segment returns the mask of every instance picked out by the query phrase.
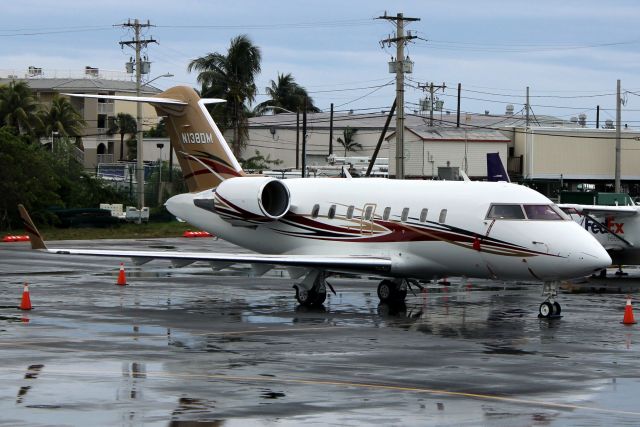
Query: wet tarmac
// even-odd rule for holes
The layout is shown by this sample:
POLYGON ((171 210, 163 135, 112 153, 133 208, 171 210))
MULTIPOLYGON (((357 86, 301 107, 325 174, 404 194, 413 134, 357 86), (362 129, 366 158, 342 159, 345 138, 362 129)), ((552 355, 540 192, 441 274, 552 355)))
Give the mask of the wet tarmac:
MULTIPOLYGON (((640 325, 621 326, 626 296, 615 283, 605 291, 591 284, 570 286, 560 295, 564 318, 549 320, 537 319, 541 285, 452 279, 450 285, 429 284, 424 293, 408 294, 406 309, 396 310, 378 306, 374 277, 330 278, 338 295, 329 295, 323 309, 310 310, 297 307, 287 273, 277 269, 260 278, 250 277, 250 268, 241 267, 214 273, 203 263, 176 270, 158 260, 137 268, 126 259, 128 287, 115 286, 120 260, 43 254, 30 251, 25 243, 0 243, 0 426, 88 425, 121 426, 370 425, 420 425, 557 426, 640 425, 640 325), (24 281, 29 282, 33 311, 17 311, 24 281)), ((225 242, 208 239, 171 239, 57 243, 50 246, 84 246, 227 251, 239 251, 225 242)))

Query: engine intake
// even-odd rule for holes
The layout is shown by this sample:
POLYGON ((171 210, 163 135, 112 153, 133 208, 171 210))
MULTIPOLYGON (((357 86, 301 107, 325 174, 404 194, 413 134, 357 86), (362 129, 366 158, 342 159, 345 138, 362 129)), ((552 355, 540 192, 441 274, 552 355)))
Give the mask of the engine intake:
POLYGON ((246 225, 278 220, 284 216, 290 209, 290 194, 286 185, 280 180, 269 177, 234 177, 226 180, 219 184, 215 192, 214 207, 216 212, 224 219, 238 225, 246 225))

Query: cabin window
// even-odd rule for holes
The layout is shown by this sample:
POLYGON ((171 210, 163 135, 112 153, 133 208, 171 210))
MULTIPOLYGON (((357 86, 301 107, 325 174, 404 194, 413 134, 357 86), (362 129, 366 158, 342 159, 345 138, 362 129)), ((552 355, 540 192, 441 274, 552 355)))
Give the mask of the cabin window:
POLYGON ((551 205, 524 205, 524 208, 527 218, 531 220, 562 220, 564 219, 559 213, 555 211, 551 205))
POLYGON ((329 219, 333 219, 335 217, 336 209, 336 205, 334 204, 335 205, 331 205, 328 211, 328 215, 327 215, 329 219))
POLYGON ((370 220, 372 216, 373 208, 373 206, 367 206, 365 210, 364 219, 366 220, 370 220))
POLYGON ((346 215, 347 219, 352 219, 355 207, 352 205, 348 207, 346 215))
POLYGON ((525 219, 525 217, 521 206, 514 204, 495 204, 490 207, 486 219, 525 219))
POLYGON ((401 220, 402 222, 406 222, 408 220, 409 212, 409 208, 404 208, 401 215, 401 220))
POLYGON ((427 218, 428 210, 427 208, 423 208, 421 211, 420 218, 420 222, 426 222, 427 218))
POLYGON ((311 215, 313 219, 318 217, 320 207, 319 204, 315 204, 312 209, 311 215))
POLYGON ((446 219, 447 213, 447 209, 442 209, 439 216, 439 223, 444 223, 446 219))
POLYGON ((391 209, 390 207, 385 207, 384 211, 383 212, 383 220, 387 221, 388 220, 389 220, 391 209))

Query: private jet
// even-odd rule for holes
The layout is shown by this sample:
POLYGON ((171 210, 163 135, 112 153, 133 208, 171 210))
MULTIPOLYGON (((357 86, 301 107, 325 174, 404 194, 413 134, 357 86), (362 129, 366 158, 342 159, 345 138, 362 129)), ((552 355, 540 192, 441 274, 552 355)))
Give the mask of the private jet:
POLYGON ((189 192, 171 197, 165 206, 173 215, 236 245, 252 250, 255 254, 225 254, 204 252, 65 249, 48 248, 24 208, 19 208, 34 249, 56 254, 131 257, 138 265, 156 259, 169 260, 178 268, 201 260, 218 269, 238 263, 250 264, 256 274, 263 274, 276 266, 284 266, 296 282, 294 287, 298 304, 317 307, 325 301, 328 289, 335 292, 327 280, 329 276, 342 273, 370 274, 381 277, 377 291, 381 303, 402 304, 411 285, 421 286, 419 281, 454 276, 543 282, 543 300, 539 308, 540 317, 560 316, 562 306, 556 301, 559 281, 591 274, 611 265, 611 258, 598 241, 547 198, 532 189, 505 182, 398 180, 378 178, 328 178, 279 180, 275 178, 245 174, 206 108, 207 104, 221 102, 217 99, 203 99, 190 87, 178 86, 152 97, 67 94, 73 96, 150 103, 161 116, 165 116, 172 146, 176 152, 189 192))

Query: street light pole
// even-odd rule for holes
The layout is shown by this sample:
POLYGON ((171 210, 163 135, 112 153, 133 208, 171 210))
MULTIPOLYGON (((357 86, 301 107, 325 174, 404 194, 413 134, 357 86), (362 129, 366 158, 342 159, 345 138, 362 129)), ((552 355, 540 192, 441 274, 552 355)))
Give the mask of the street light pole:
POLYGON ((52 129, 51 136, 51 151, 53 154, 54 150, 54 137, 59 135, 59 132, 57 131, 53 131, 52 129))
POLYGON ((160 78, 167 78, 174 77, 174 75, 170 73, 166 73, 162 75, 160 75, 146 82, 145 85, 148 85, 154 81, 160 78))
POLYGON ((160 206, 162 202, 162 194, 163 190, 162 179, 162 167, 163 169, 162 150, 165 144, 161 143, 157 143, 156 145, 159 150, 159 160, 158 181, 158 205, 160 206))
MULTIPOLYGON (((137 189, 138 193, 138 203, 139 215, 137 221, 139 225, 142 221, 142 210, 144 206, 144 171, 143 148, 143 142, 142 103, 138 101, 137 106, 137 164, 136 166, 137 172, 136 176, 138 181, 137 189)), ((140 98, 141 92, 141 67, 140 50, 136 49, 136 96, 140 98)), ((167 73, 145 82, 145 86, 162 77, 169 77, 174 75, 167 73)), ((136 33, 136 37, 138 38, 140 34, 136 33)))

